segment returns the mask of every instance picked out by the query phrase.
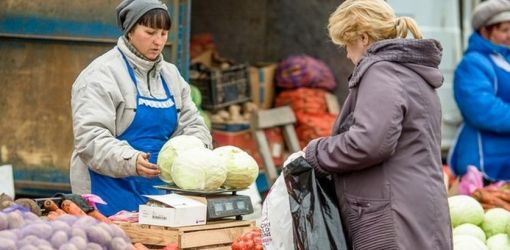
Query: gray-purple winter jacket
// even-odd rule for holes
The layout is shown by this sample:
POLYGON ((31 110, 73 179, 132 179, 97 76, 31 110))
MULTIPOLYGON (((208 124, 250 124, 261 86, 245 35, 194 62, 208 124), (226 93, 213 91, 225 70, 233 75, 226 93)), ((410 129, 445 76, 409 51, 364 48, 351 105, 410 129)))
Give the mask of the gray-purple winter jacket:
POLYGON ((422 39, 389 39, 372 44, 357 64, 349 81, 349 93, 341 113, 334 126, 331 136, 312 140, 306 148, 306 159, 318 173, 333 173, 347 239, 352 249, 368 250, 393 249, 430 249, 447 250, 452 249, 452 237, 446 190, 443 180, 440 149, 441 133, 441 106, 435 89, 442 85, 443 78, 438 66, 441 60, 441 46, 436 40, 422 39))

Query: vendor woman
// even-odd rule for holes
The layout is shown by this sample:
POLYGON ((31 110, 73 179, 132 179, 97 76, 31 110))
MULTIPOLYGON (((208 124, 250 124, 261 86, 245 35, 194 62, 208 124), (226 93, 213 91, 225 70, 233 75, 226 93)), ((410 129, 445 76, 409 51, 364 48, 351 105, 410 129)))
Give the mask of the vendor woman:
POLYGON ((123 0, 117 8, 117 20, 123 35, 119 37, 116 46, 96 59, 82 71, 73 84, 71 101, 74 137, 74 150, 72 155, 70 173, 72 192, 78 194, 94 194, 100 196, 108 205, 98 205, 99 211, 108 216, 112 215, 122 210, 137 211, 138 205, 146 202, 144 195, 161 194, 154 186, 162 183, 158 176, 160 171, 156 163, 160 149, 170 138, 179 135, 191 135, 200 139, 207 147, 211 148, 211 138, 210 133, 190 97, 190 87, 177 70, 176 66, 164 60, 162 52, 168 38, 171 22, 167 6, 157 0, 123 0))

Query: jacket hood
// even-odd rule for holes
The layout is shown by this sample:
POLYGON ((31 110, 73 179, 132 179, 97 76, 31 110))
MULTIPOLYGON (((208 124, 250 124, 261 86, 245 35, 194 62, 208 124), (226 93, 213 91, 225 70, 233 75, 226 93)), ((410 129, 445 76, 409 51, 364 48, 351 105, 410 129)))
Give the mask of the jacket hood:
POLYGON ((418 74, 430 85, 435 88, 441 87, 443 80, 443 76, 438 67, 441 61, 442 53, 442 47, 438 41, 431 39, 389 39, 377 42, 371 45, 356 65, 349 81, 349 87, 351 88, 357 85, 367 69, 373 64, 380 61, 386 61, 398 63, 412 70, 418 74))
POLYGON ((510 49, 504 46, 495 44, 481 36, 478 32, 473 32, 470 37, 468 43, 468 47, 465 53, 474 52, 478 52, 484 54, 495 54, 493 53, 504 55, 502 56, 507 57, 510 53, 510 49))

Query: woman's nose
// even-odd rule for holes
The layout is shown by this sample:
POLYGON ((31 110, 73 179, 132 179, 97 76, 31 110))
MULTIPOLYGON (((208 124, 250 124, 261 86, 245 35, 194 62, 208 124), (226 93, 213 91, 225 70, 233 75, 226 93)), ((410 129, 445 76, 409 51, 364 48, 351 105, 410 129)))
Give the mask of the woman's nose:
POLYGON ((165 43, 165 39, 166 40, 164 35, 157 35, 153 41, 154 43, 155 44, 159 46, 164 44, 165 43))

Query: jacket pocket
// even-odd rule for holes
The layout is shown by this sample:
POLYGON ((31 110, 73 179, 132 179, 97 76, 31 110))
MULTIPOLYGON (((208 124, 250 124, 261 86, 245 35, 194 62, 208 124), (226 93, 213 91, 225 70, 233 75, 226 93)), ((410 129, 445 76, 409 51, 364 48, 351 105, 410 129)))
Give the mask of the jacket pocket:
POLYGON ((346 220, 346 227, 352 246, 353 250, 370 250, 397 249, 396 238, 396 234, 392 217, 391 205, 389 200, 373 200, 350 197, 345 197, 347 203, 342 208, 345 220, 346 220))

